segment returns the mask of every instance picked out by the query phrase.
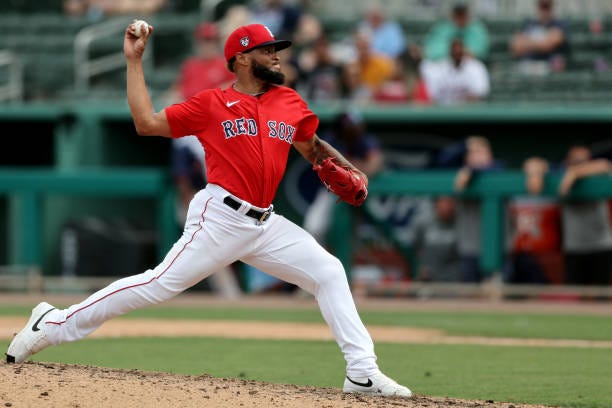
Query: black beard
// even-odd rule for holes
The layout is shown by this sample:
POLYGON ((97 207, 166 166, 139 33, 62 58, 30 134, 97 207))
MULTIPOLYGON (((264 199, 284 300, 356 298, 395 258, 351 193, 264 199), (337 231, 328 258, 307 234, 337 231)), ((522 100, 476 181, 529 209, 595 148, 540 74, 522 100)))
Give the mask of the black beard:
POLYGON ((254 77, 269 83, 280 85, 284 84, 285 79, 285 75, 281 72, 274 71, 265 67, 264 65, 258 63, 254 60, 252 60, 252 72, 254 77))

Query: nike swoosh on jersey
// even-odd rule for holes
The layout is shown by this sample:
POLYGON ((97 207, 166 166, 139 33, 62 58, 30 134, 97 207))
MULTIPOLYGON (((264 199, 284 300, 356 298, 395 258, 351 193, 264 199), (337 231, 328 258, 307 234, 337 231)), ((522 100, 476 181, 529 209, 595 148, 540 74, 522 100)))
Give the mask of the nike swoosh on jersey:
POLYGON ((226 105, 228 108, 240 102, 240 100, 235 100, 237 101, 228 102, 230 101, 226 102, 226 105))
POLYGON ((367 383, 361 383, 353 380, 349 377, 347 375, 347 379, 352 383, 359 386, 364 387, 371 387, 373 384, 372 380, 369 377, 367 383))

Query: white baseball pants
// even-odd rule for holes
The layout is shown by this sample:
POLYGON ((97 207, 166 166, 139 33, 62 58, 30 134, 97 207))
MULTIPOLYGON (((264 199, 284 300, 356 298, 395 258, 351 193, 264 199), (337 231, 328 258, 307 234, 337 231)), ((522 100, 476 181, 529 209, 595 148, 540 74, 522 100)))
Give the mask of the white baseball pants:
POLYGON ((348 375, 352 377, 368 377, 378 372, 373 342, 357 312, 343 267, 338 259, 330 254, 307 232, 281 215, 274 214, 263 224, 245 214, 251 208, 262 210, 245 202, 237 211, 222 202, 229 193, 218 185, 208 184, 206 188, 196 194, 190 205, 183 234, 156 268, 143 273, 118 280, 90 296, 82 302, 63 310, 55 310, 46 316, 44 330, 51 343, 55 345, 84 338, 110 319, 136 309, 163 302, 175 296, 222 268, 238 260, 242 261, 287 282, 297 285, 315 296, 321 311, 345 357, 348 375))

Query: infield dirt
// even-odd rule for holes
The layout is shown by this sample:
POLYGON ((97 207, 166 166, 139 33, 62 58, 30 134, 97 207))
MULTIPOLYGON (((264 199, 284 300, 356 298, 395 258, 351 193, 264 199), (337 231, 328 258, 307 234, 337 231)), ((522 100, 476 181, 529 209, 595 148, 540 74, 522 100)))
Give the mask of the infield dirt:
MULTIPOLYGON (((476 400, 462 400, 439 397, 417 396, 409 400, 343 394, 339 388, 324 388, 268 383, 232 378, 214 378, 206 375, 196 376, 51 363, 30 363, 15 365, 0 363, 0 407, 40 407, 77 408, 112 407, 170 407, 174 408, 209 407, 326 407, 330 408, 397 407, 454 407, 471 407, 534 408, 543 406, 476 400)), ((567 305, 530 305, 524 304, 502 305, 464 302, 459 304, 435 303, 366 302, 361 305, 368 309, 420 309, 482 310, 501 309, 509 311, 526 310, 548 313, 567 312, 567 305)), ((250 306, 267 307, 315 307, 312 300, 278 299, 247 299, 235 302, 203 298, 191 299, 184 297, 180 300, 170 303, 179 306, 226 306, 231 303, 238 307, 250 306)), ((370 327, 374 338, 381 341, 422 342, 470 342, 465 338, 449 338, 439 331, 391 328, 386 333, 382 328, 370 327)), ((144 321, 119 319, 107 322, 94 336, 160 335, 150 332, 154 319, 144 321)), ((257 329, 252 331, 270 335, 275 327, 279 338, 329 338, 329 328, 319 325, 303 325, 299 331, 294 324, 277 324, 268 322, 266 330, 257 329)), ((210 333, 184 333, 190 335, 237 336, 236 324, 240 327, 243 335, 249 335, 246 322, 209 322, 210 333)), ((23 325, 28 316, 0 318, 0 338, 8 339, 7 331, 23 325)), ((574 313, 610 314, 610 307, 578 306, 572 308, 574 313)), ((0 303, 34 305, 39 299, 20 297, 3 297, 0 303)), ((50 301, 60 304, 69 304, 72 299, 58 298, 50 301)), ((607 341, 587 346, 612 347, 607 341)), ((177 323, 156 321, 154 326, 177 323)), ((181 322, 184 330, 190 331, 188 322, 181 322)), ((550 341, 549 346, 566 345, 550 341)), ((477 341, 501 341, 483 338, 477 341)))
POLYGON ((215 378, 208 376, 190 376, 132 370, 124 370, 52 363, 30 363, 15 365, 1 363, 0 368, 0 406, 17 408, 26 407, 88 408, 109 407, 179 407, 184 408, 199 407, 244 407, 329 408, 344 407, 358 408, 373 407, 389 408, 400 407, 444 408, 475 407, 534 408, 542 406, 513 404, 491 401, 475 401, 417 396, 409 400, 344 394, 338 388, 322 388, 268 383, 232 378, 215 378))

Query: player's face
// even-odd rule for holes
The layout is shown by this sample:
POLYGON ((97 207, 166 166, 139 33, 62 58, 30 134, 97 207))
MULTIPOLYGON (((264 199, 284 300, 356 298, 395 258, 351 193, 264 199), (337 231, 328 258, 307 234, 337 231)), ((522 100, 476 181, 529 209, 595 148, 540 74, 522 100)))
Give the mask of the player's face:
POLYGON ((255 61, 260 64, 271 70, 275 71, 280 72, 280 59, 274 46, 268 46, 255 49, 249 53, 255 61))
POLYGON ((270 46, 271 47, 264 47, 254 50, 250 53, 252 57, 251 62, 251 67, 253 76, 266 82, 281 85, 285 82, 285 76, 280 70, 280 61, 274 47, 270 46))

